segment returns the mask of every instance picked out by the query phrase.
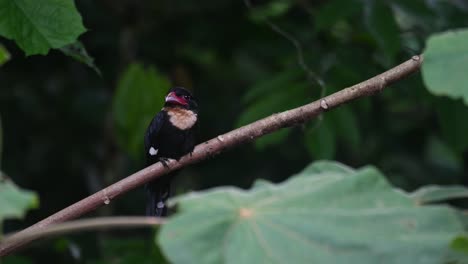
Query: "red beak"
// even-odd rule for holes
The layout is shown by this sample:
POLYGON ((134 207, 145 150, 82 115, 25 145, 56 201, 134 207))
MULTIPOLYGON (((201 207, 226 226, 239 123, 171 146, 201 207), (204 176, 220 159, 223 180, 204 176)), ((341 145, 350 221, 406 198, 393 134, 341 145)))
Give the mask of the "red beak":
POLYGON ((165 101, 167 103, 173 103, 181 105, 186 105, 188 104, 185 99, 182 98, 177 96, 173 91, 166 96, 165 101))

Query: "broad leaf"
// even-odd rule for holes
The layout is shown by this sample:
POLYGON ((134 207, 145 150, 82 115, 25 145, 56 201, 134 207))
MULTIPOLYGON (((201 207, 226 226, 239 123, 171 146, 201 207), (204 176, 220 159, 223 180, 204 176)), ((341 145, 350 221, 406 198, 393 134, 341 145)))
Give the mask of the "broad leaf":
POLYGON ((35 193, 25 190, 19 188, 9 180, 3 177, 0 171, 0 224, 4 219, 9 218, 22 218, 27 210, 38 206, 38 199, 35 193))
POLYGON ((455 236, 463 231, 463 225, 456 211, 448 207, 438 206, 419 206, 405 193, 392 187, 381 173, 371 166, 355 171, 340 164, 329 162, 321 162, 307 167, 303 172, 280 184, 271 184, 264 181, 257 183, 253 189, 246 191, 236 188, 217 188, 213 190, 185 195, 178 198, 180 212, 172 218, 164 225, 158 238, 159 244, 172 263, 219 263, 384 263, 432 263, 443 263, 450 249, 450 243, 455 236))
POLYGON ((143 136, 148 125, 157 112, 163 107, 165 93, 170 89, 170 84, 166 77, 159 73, 152 67, 143 68, 143 65, 135 63, 129 66, 119 81, 114 99, 113 106, 114 117, 117 128, 117 133, 120 144, 131 154, 136 158, 143 154, 143 136))
POLYGON ((51 48, 60 48, 68 44, 74 43, 79 36, 86 31, 82 23, 82 19, 75 6, 73 0, 43 0, 39 1, 33 0, 0 0, 0 35, 13 40, 25 51, 26 55, 41 54, 47 54, 51 48))
POLYGON ((0 66, 1 66, 5 63, 10 59, 10 55, 8 51, 4 46, 0 44, 0 66))
POLYGON ((465 104, 468 105, 468 76, 466 73, 466 66, 468 63, 468 29, 461 29, 433 35, 428 39, 424 53, 424 62, 422 66, 422 74, 424 82, 430 92, 436 95, 442 95, 450 97, 454 99, 462 98, 465 104))

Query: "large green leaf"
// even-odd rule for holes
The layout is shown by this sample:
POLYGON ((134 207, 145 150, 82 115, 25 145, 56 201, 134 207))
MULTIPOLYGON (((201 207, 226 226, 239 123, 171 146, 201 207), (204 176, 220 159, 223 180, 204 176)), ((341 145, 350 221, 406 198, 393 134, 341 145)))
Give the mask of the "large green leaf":
POLYGON ((258 183, 249 191, 233 188, 218 188, 213 190, 185 195, 178 198, 180 212, 172 218, 164 225, 158 238, 159 243, 169 260, 176 263, 269 263, 443 263, 450 249, 450 243, 455 236, 463 231, 463 225, 457 212, 450 207, 438 206, 418 206, 405 192, 393 188, 379 171, 372 167, 367 167, 356 171, 337 163, 329 162, 318 162, 309 166, 301 173, 280 184, 275 185, 264 181, 258 183))
POLYGON ((4 46, 0 44, 0 66, 1 66, 5 63, 10 59, 10 55, 8 51, 4 46))
POLYGON ((466 65, 468 65, 468 29, 461 29, 432 35, 428 40, 426 44, 426 48, 424 52, 425 60, 422 66, 422 74, 424 82, 430 92, 436 95, 444 95, 456 99, 461 97, 468 106, 468 76, 466 73, 466 65))
POLYGON ((0 224, 4 219, 9 218, 19 218, 23 217, 27 209, 36 208, 38 205, 38 199, 35 193, 25 190, 19 188, 9 180, 3 177, 0 171, 0 224))
POLYGON ((145 68, 142 64, 135 63, 129 66, 119 81, 114 99, 113 110, 118 134, 119 141, 126 150, 136 158, 141 156, 143 152, 143 136, 148 125, 156 113, 162 108, 164 101, 164 97, 170 86, 168 79, 151 67, 145 68))
POLYGON ((47 54, 50 48, 60 48, 68 44, 75 42, 79 35, 85 32, 81 17, 76 8, 73 0, 0 0, 0 35, 13 40, 25 51, 26 55, 41 54, 47 54))

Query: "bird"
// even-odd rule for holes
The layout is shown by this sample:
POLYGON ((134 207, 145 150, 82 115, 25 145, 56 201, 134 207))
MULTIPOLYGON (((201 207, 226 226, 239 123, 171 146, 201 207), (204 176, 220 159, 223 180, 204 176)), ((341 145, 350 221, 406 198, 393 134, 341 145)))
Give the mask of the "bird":
MULTIPOLYGON (((174 87, 168 91, 163 108, 154 116, 147 129, 144 138, 144 144, 146 159, 146 166, 159 162, 166 166, 166 162, 170 159, 178 160, 184 155, 192 152, 195 145, 195 132, 198 122, 198 106, 197 101, 189 91, 182 87, 174 87)), ((171 181, 176 173, 172 172, 156 179, 146 184, 145 188, 147 193, 146 216, 153 216, 162 217, 167 215, 167 206, 166 202, 170 195, 170 187, 171 181)))

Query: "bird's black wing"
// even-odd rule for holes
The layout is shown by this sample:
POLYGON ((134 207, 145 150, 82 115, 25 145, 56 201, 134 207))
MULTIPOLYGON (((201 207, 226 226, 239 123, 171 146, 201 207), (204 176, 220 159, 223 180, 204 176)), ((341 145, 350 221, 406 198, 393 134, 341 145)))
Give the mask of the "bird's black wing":
POLYGON ((159 155, 151 155, 150 151, 152 147, 155 151, 159 149, 160 142, 160 138, 159 133, 167 118, 167 116, 162 110, 154 117, 147 129, 144 140, 145 153, 147 166, 148 166, 158 161, 159 155))
MULTIPOLYGON (((170 179, 167 174, 146 184, 145 188, 147 192, 147 196, 146 215, 151 216, 165 216, 167 213, 167 209, 165 202, 169 196, 170 192, 170 179)), ((153 119, 147 129, 144 140, 146 161, 146 165, 148 166, 159 161, 160 153, 155 153, 159 150, 162 143, 161 130, 167 121, 167 115, 164 111, 160 111, 153 119), (149 151, 153 148, 152 152, 149 151)))

